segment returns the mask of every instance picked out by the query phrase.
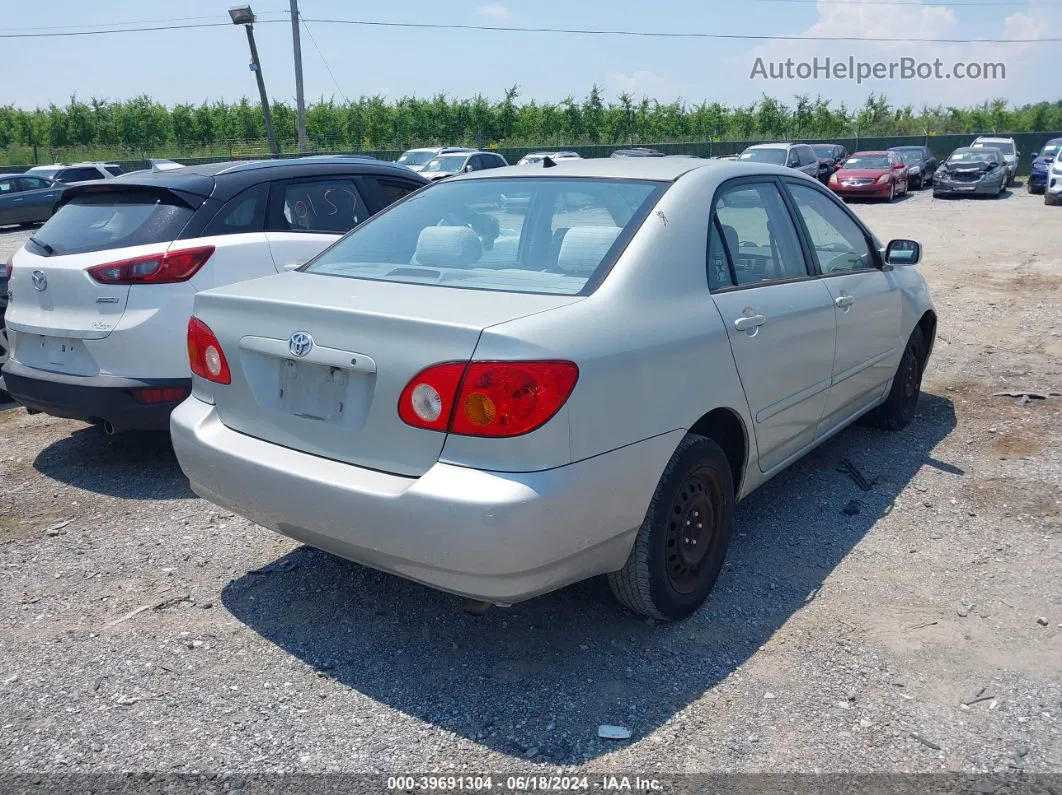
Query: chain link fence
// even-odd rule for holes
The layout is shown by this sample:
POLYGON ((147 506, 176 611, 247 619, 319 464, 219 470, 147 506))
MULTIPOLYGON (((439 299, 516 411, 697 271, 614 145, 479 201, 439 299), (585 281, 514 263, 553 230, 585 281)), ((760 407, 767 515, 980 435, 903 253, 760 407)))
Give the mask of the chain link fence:
MULTIPOLYGON (((252 160, 272 157, 266 140, 220 141, 210 146, 183 149, 172 147, 155 150, 96 150, 88 148, 50 149, 45 150, 21 147, 0 152, 0 159, 15 163, 24 152, 25 163, 0 167, 0 172, 19 173, 38 163, 100 161, 115 163, 127 171, 148 168, 152 158, 170 159, 185 165, 191 165, 232 160, 252 160)), ((752 145, 767 142, 763 139, 731 140, 640 142, 629 144, 586 144, 509 147, 490 146, 486 148, 503 155, 511 164, 533 151, 575 151, 585 158, 608 157, 616 149, 632 146, 649 147, 670 155, 686 154, 704 157, 716 157, 737 154, 752 145)), ((941 159, 958 147, 969 145, 976 136, 971 134, 940 134, 911 136, 857 136, 824 140, 796 139, 801 142, 841 144, 851 152, 884 149, 897 146, 926 145, 941 159)), ((387 161, 395 161, 403 151, 394 149, 354 150, 341 143, 311 141, 311 150, 301 154, 293 151, 282 152, 282 158, 336 154, 361 155, 387 161)), ((1019 174, 1028 174, 1033 157, 1049 139, 1062 137, 1062 132, 1039 132, 1035 133, 990 133, 994 135, 1014 138, 1020 153, 1019 174)))

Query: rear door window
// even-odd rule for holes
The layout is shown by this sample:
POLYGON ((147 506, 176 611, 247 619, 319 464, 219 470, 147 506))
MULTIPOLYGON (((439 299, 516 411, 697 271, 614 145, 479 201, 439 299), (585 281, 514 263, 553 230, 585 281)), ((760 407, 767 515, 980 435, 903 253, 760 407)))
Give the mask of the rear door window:
POLYGON ((379 189, 380 209, 389 206, 399 200, 418 189, 417 185, 410 183, 388 180, 378 179, 377 184, 379 189))
POLYGON ((722 237, 730 253, 738 286, 807 277, 809 273, 793 221, 775 183, 738 184, 728 188, 721 193, 716 205, 716 214, 722 233, 722 237))
POLYGON ((18 190, 23 191, 36 190, 49 187, 50 183, 46 180, 35 177, 21 177, 16 180, 18 190))
POLYGON ((272 210, 268 225, 268 231, 344 234, 370 216, 367 207, 353 180, 332 178, 278 184, 279 200, 272 210))
POLYGON ((17 190, 16 184, 14 179, 5 179, 0 181, 0 195, 4 195, 16 192, 17 190))
POLYGON ((27 242, 27 248, 42 256, 52 256, 82 253, 175 240, 194 213, 192 209, 177 201, 138 191, 106 191, 78 195, 62 206, 46 225, 36 232, 33 239, 27 242))
POLYGON ((269 191, 269 183, 264 183, 246 189, 228 201, 218 212, 203 231, 203 236, 222 235, 258 232, 263 231, 269 191))

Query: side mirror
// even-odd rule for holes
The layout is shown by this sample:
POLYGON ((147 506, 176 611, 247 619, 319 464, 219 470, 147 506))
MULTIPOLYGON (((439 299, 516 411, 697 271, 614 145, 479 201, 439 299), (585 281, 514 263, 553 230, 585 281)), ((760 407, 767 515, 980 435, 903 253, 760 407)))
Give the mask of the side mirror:
POLYGON ((902 163, 897 163, 893 164, 893 169, 897 170, 901 170, 905 168, 905 164, 901 162, 902 163))
POLYGON ((909 266, 919 264, 922 252, 920 243, 912 240, 903 239, 891 240, 885 249, 885 262, 894 266, 909 266))
POLYGON ((473 168, 471 164, 466 164, 463 169, 464 174, 465 173, 469 173, 473 171, 473 168))

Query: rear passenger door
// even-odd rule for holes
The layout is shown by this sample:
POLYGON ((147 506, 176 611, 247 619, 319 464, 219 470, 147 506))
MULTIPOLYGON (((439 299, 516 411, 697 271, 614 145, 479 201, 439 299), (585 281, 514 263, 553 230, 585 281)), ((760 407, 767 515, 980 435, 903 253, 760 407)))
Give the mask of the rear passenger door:
POLYGON ((824 410, 833 367, 836 330, 835 311, 829 291, 813 273, 779 183, 771 179, 753 178, 725 182, 716 195, 708 257, 709 285, 722 320, 728 331, 731 348, 753 420, 760 469, 767 473, 814 441, 824 410))
POLYGON ((272 184, 266 221, 266 236, 274 262, 278 270, 291 270, 303 264, 348 231, 367 219, 370 213, 364 197, 368 190, 363 179, 346 175, 279 181, 272 184))
POLYGON ((25 210, 24 222, 46 221, 52 214, 52 210, 62 194, 61 188, 53 187, 49 181, 42 178, 30 176, 23 176, 16 179, 16 183, 24 199, 22 203, 25 210))
POLYGON ((248 187, 225 202, 210 220, 195 241, 196 245, 211 245, 216 248, 206 267, 196 277, 196 288, 203 289, 273 274, 276 270, 264 232, 265 219, 269 195, 268 182, 248 187))

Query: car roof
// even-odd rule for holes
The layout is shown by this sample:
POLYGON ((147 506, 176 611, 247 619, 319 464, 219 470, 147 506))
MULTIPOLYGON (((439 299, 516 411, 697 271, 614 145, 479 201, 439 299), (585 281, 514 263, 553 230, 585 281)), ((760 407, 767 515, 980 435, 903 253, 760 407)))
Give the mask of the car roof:
POLYGON ((746 151, 749 149, 773 149, 788 148, 797 144, 778 142, 766 143, 758 144, 747 147, 746 151))
POLYGON ((1015 140, 1009 137, 987 136, 978 136, 973 143, 1011 143, 1015 140))
POLYGON ((652 158, 596 158, 559 160, 552 168, 532 169, 516 166, 474 172, 449 178, 445 182, 473 179, 518 178, 573 178, 632 179, 671 182, 694 170, 706 169, 718 174, 721 180, 758 173, 802 176, 790 169, 762 164, 751 164, 738 161, 712 160, 686 156, 652 158))
POLYGON ((16 173, 0 173, 0 179, 14 178, 15 177, 23 176, 23 173, 16 173))
POLYGON ((925 150, 927 147, 920 145, 903 145, 901 146, 890 147, 888 151, 925 150))
POLYGON ((114 187, 122 185, 133 185, 177 191, 225 201, 246 188, 267 181, 348 173, 362 175, 394 176, 427 184, 427 180, 401 165, 355 156, 317 156, 313 157, 254 161, 229 161, 196 165, 156 172, 148 170, 124 175, 111 179, 94 181, 69 188, 64 197, 72 192, 84 192, 85 187, 107 185, 114 187))
POLYGON ((854 157, 862 155, 886 155, 889 153, 888 150, 863 150, 854 153, 850 156, 854 157))

